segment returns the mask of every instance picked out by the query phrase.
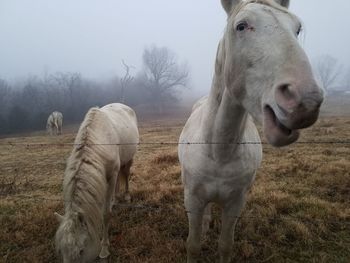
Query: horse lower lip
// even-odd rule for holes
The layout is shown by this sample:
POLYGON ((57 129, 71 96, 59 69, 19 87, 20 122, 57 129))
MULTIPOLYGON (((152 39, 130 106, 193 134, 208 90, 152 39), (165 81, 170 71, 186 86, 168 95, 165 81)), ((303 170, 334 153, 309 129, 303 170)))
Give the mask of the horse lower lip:
POLYGON ((288 145, 296 141, 299 137, 299 133, 297 130, 293 130, 289 129, 280 122, 277 117, 275 113, 271 107, 267 105, 264 109, 264 133, 267 140, 271 145, 278 147, 280 147, 288 145))
POLYGON ((276 124, 281 131, 285 134, 289 136, 290 134, 291 136, 292 130, 289 129, 285 126, 276 118, 276 124))
POLYGON ((267 114, 267 118, 271 119, 270 120, 270 123, 274 125, 279 131, 279 132, 288 137, 288 136, 292 135, 293 132, 294 131, 288 128, 280 122, 271 106, 267 105, 265 107, 265 114, 267 114))

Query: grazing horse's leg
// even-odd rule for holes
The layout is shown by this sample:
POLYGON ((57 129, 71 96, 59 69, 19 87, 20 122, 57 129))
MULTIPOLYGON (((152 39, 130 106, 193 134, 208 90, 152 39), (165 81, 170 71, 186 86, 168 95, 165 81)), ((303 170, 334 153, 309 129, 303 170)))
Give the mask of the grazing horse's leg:
MULTIPOLYGON (((114 197, 112 201, 113 205, 117 204, 118 202, 119 204, 120 194, 120 190, 121 180, 123 180, 122 177, 123 176, 121 172, 119 172, 116 183, 115 189, 115 193, 114 197)), ((123 168, 124 167, 119 168, 122 170, 123 168)))
POLYGON ((188 218, 189 224, 189 232, 187 240, 187 263, 196 263, 200 253, 201 246, 200 242, 202 230, 203 217, 203 213, 206 205, 202 202, 200 200, 198 197, 191 193, 188 193, 185 189, 185 206, 188 218))
POLYGON ((133 160, 132 160, 128 162, 124 168, 123 171, 125 183, 125 193, 124 200, 128 203, 132 202, 131 201, 131 197, 129 191, 129 186, 130 170, 131 166, 133 162, 133 160))
POLYGON ((59 129, 57 121, 55 123, 55 134, 56 136, 59 135, 59 129))
POLYGON ((220 263, 229 263, 231 258, 231 254, 234 238, 234 229, 242 208, 245 202, 245 193, 241 192, 236 198, 232 198, 230 202, 225 204, 222 211, 222 227, 219 240, 219 247, 220 263))
POLYGON ((61 119, 59 125, 60 134, 62 134, 63 121, 61 119))
POLYGON ((110 255, 109 248, 109 240, 108 235, 109 223, 112 213, 113 201, 114 199, 117 176, 119 172, 119 165, 118 167, 114 169, 113 173, 110 176, 108 183, 108 187, 106 197, 106 201, 104 214, 103 231, 103 237, 101 243, 101 250, 99 256, 101 258, 106 258, 110 255))
POLYGON ((129 203, 131 202, 131 197, 129 191, 129 186, 130 170, 133 160, 130 160, 126 165, 122 166, 119 173, 115 191, 118 198, 122 198, 123 197, 126 202, 129 203), (123 185, 124 184, 125 186, 123 195, 121 189, 121 188, 123 185))

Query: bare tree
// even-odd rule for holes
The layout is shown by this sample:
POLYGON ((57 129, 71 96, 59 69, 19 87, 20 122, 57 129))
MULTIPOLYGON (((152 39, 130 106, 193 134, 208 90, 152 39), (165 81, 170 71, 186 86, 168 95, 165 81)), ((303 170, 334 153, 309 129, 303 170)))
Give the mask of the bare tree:
POLYGON ((163 112, 163 103, 167 102, 168 99, 174 99, 175 95, 174 93, 176 88, 182 87, 186 87, 188 82, 189 75, 189 71, 187 66, 178 64, 176 55, 172 51, 165 47, 159 48, 155 46, 144 50, 143 56, 144 72, 144 84, 145 88, 149 91, 154 104, 158 107, 159 114, 163 112))
POLYGON ((348 68, 345 74, 344 79, 344 89, 348 91, 350 91, 350 68, 348 68))
POLYGON ((66 101, 70 107, 74 108, 74 107, 78 106, 76 103, 80 104, 82 102, 87 98, 81 94, 82 78, 80 73, 72 72, 59 72, 51 76, 55 86, 59 88, 65 93, 66 101))
POLYGON ((1 79, 0 80, 0 115, 4 114, 7 109, 7 107, 9 103, 11 91, 11 89, 9 85, 5 80, 1 79))
POLYGON ((124 67, 126 72, 124 76, 120 79, 121 87, 120 101, 121 103, 125 103, 125 89, 127 89, 130 85, 134 79, 134 77, 130 75, 130 68, 134 68, 135 67, 126 64, 124 60, 122 60, 122 63, 124 67))
POLYGON ((58 85, 59 86, 63 89, 68 91, 69 93, 69 97, 72 98, 73 98, 74 89, 81 83, 81 77, 80 73, 75 73, 67 72, 65 73, 59 72, 54 75, 52 75, 52 77, 58 85))
POLYGON ((316 71, 317 77, 324 89, 324 90, 329 91, 329 90, 336 82, 341 72, 342 68, 341 66, 335 58, 329 55, 324 55, 318 59, 316 66, 316 71))

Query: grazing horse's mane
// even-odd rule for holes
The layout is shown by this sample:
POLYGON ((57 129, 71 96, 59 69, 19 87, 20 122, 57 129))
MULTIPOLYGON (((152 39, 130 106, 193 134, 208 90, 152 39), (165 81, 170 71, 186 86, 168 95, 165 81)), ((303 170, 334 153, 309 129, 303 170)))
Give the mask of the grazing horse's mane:
POLYGON ((101 113, 98 108, 91 108, 87 114, 79 130, 76 138, 74 147, 68 161, 63 184, 64 198, 66 206, 65 212, 69 214, 73 212, 82 217, 88 228, 88 230, 92 237, 98 238, 102 229, 96 229, 96 226, 102 226, 103 214, 107 184, 104 174, 104 166, 103 162, 95 152, 99 152, 101 145, 97 145, 97 136, 94 131, 93 127, 98 125, 99 117, 101 113))

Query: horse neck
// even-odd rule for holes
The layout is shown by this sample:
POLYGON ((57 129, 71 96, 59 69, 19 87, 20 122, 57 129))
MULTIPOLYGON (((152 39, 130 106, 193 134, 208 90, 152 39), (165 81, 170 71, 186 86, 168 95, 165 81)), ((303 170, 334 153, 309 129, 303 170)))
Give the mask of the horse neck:
MULTIPOLYGON (((212 86, 208 101, 207 117, 205 123, 207 134, 205 134, 206 140, 215 143, 210 146, 213 157, 217 157, 221 160, 228 158, 234 153, 242 139, 243 134, 245 129, 248 115, 245 109, 240 104, 235 97, 230 94, 225 85, 224 70, 216 70, 213 80, 212 86)), ((235 84, 240 85, 240 82, 235 84)), ((215 66, 219 68, 219 65, 215 66)))
POLYGON ((87 164, 80 160, 77 164, 74 160, 70 165, 77 166, 77 170, 70 174, 68 181, 64 188, 65 210, 68 215, 72 215, 75 213, 82 214, 88 227, 88 231, 93 238, 100 234, 103 217, 103 209, 105 202, 104 198, 106 191, 106 186, 102 177, 103 171, 92 171, 88 168, 86 168, 87 164), (92 188, 92 182, 99 182, 98 186, 92 188), (101 178, 96 176, 101 173, 101 178), (90 182, 86 181, 90 180, 90 182))

